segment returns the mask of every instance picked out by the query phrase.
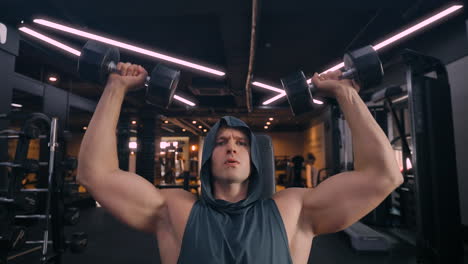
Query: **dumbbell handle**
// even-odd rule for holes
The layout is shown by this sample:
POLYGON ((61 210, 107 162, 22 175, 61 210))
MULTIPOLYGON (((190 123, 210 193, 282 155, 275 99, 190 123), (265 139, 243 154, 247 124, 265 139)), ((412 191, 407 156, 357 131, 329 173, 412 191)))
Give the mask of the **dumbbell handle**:
POLYGON ((14 199, 7 198, 3 197, 0 197, 0 202, 9 203, 13 203, 14 201, 14 199))
MULTIPOLYGON (((343 72, 342 74, 339 78, 339 80, 346 79, 353 79, 355 75, 356 71, 357 72, 355 68, 351 68, 343 72)), ((313 95, 317 93, 317 87, 312 83, 311 83, 307 86, 309 86, 310 93, 313 95)))
MULTIPOLYGON (((22 164, 18 164, 11 162, 0 162, 0 166, 8 167, 13 168, 19 167, 23 167, 23 165, 22 164)), ((38 162, 37 164, 40 166, 47 166, 48 164, 48 162, 38 162)))
MULTIPOLYGON (((25 244, 43 244, 44 242, 43 240, 40 240, 36 241, 25 241, 25 244)), ((53 241, 48 241, 48 244, 53 244, 53 241)))
POLYGON ((48 192, 49 190, 45 188, 40 188, 42 189, 22 189, 19 191, 24 192, 48 192))
MULTIPOLYGON (((108 65, 107 70, 109 73, 116 73, 120 75, 121 75, 121 73, 117 68, 117 66, 114 61, 112 61, 107 65, 107 67, 108 65)), ((145 86, 148 86, 151 78, 148 76, 146 77, 145 86)))
MULTIPOLYGON (((48 217, 45 215, 35 214, 37 215, 16 215, 15 218, 18 219, 45 219, 48 217)), ((49 217, 50 219, 50 214, 49 217)))
MULTIPOLYGON (((9 139, 17 139, 21 137, 20 135, 0 135, 0 138, 9 139)), ((40 135, 39 137, 40 139, 44 139, 48 137, 45 135, 40 135)))

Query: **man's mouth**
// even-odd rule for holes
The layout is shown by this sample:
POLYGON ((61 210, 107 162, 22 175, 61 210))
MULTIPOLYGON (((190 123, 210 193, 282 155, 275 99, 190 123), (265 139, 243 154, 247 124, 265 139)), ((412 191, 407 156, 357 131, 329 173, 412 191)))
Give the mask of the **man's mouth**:
POLYGON ((229 165, 236 165, 240 163, 240 162, 234 159, 230 159, 226 160, 224 164, 229 165))

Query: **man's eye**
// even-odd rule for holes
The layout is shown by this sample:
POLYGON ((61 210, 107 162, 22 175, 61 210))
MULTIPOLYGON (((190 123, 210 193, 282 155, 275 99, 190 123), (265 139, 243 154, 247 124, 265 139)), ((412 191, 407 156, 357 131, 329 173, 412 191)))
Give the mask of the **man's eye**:
POLYGON ((222 145, 226 142, 224 141, 220 141, 216 142, 216 145, 222 145))
POLYGON ((247 143, 242 141, 240 141, 239 144, 243 146, 247 146, 247 143))

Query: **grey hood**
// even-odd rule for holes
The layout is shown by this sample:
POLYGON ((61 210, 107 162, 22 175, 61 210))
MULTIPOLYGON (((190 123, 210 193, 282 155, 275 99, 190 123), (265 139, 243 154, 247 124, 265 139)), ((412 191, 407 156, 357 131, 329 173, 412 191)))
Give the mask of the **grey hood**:
POLYGON ((214 125, 206 136, 203 148, 201 174, 201 201, 205 203, 216 210, 228 213, 235 213, 247 208, 262 197, 263 187, 262 181, 263 177, 260 177, 259 172, 260 164, 259 149, 255 135, 251 131, 249 127, 241 120, 231 116, 223 117, 214 125), (212 186, 212 178, 210 165, 213 150, 215 146, 216 135, 222 123, 223 123, 229 127, 236 128, 246 131, 250 141, 250 147, 251 173, 249 177, 249 184, 247 197, 245 199, 235 203, 231 203, 223 200, 215 199, 214 196, 212 186))

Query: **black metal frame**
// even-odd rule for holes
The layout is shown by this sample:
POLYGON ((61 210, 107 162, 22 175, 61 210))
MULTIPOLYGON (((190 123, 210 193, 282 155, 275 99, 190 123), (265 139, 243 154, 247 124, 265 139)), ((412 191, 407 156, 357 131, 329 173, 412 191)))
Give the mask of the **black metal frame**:
POLYGON ((412 141, 413 147, 412 160, 415 176, 417 219, 417 239, 418 257, 424 263, 463 263, 463 250, 461 236, 461 228, 456 165, 450 89, 446 68, 440 60, 411 51, 405 51, 402 57, 404 62, 407 66, 407 81, 409 112, 411 120, 412 141), (436 78, 427 77, 426 74, 432 72, 436 73, 436 78))
POLYGON ((337 105, 331 103, 329 110, 329 114, 330 118, 326 119, 325 124, 325 142, 326 150, 325 154, 326 166, 329 175, 333 175, 337 174, 341 172, 340 149, 342 146, 342 140, 340 136, 340 132, 338 122, 338 120, 341 116, 341 111, 337 105))

